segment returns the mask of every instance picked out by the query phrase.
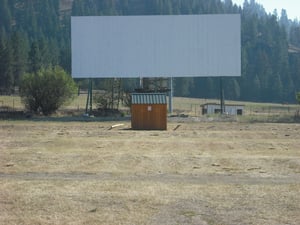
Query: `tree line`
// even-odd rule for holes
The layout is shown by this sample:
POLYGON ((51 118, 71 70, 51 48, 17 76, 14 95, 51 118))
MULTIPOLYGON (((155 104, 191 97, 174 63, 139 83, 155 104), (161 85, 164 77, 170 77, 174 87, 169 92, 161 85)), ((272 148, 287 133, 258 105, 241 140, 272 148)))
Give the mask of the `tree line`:
MULTIPOLYGON (((271 102, 295 102, 295 95, 300 89, 300 26, 299 21, 289 19, 287 13, 284 9, 279 13, 275 11, 271 14, 267 13, 261 5, 252 0, 245 0, 242 7, 233 4, 231 0, 130 0, 74 0, 69 11, 62 11, 61 6, 64 0, 0 0, 0 93, 12 94, 19 87, 21 78, 26 73, 32 73, 49 66, 61 66, 67 73, 71 74, 71 53, 70 20, 71 16, 131 15, 207 14, 234 13, 241 14, 242 23, 241 28, 242 34, 242 77, 223 78, 223 86, 226 99, 250 101, 271 102)), ((205 78, 195 77, 193 78, 174 78, 174 94, 178 96, 208 98, 219 98, 219 78, 205 78)), ((123 86, 128 90, 134 90, 138 84, 137 79, 125 79, 123 86)), ((98 78, 95 82, 96 88, 105 88, 106 82, 98 78)), ((82 86, 86 85, 84 80, 76 80, 82 86)))

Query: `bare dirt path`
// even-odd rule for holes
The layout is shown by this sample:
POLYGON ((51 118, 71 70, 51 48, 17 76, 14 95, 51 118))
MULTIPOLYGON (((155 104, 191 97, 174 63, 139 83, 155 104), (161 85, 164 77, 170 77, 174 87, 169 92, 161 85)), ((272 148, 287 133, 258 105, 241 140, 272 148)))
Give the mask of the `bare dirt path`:
POLYGON ((263 185, 296 184, 300 184, 300 175, 296 175, 281 177, 261 177, 240 175, 226 174, 211 174, 189 175, 160 174, 158 175, 136 175, 132 176, 121 175, 117 175, 106 173, 101 174, 89 173, 45 173, 32 172, 28 173, 22 173, 12 174, 0 173, 0 179, 20 180, 31 181, 53 180, 62 181, 72 180, 81 181, 113 181, 136 182, 141 181, 148 182, 175 183, 195 184, 199 185, 204 184, 214 184, 218 185, 227 184, 254 185, 263 185))

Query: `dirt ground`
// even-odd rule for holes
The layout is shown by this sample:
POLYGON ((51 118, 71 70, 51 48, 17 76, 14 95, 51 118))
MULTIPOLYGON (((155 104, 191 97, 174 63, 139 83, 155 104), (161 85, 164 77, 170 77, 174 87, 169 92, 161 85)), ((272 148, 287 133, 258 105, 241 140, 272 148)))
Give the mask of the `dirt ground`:
POLYGON ((237 224, 296 225, 300 224, 300 124, 283 124, 263 123, 175 121, 168 122, 168 131, 135 131, 130 129, 130 122, 66 122, 0 121, 0 224, 50 224, 161 225, 233 225, 237 224), (111 126, 119 123, 123 124, 112 129, 111 126))

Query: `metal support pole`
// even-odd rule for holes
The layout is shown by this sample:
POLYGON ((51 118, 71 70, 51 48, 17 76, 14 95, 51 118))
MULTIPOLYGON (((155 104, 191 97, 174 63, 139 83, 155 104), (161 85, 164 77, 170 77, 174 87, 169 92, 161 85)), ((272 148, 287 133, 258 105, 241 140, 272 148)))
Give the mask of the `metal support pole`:
POLYGON ((169 82, 169 90, 170 88, 169 95, 169 113, 172 114, 173 112, 173 79, 174 78, 170 77, 169 82))
MULTIPOLYGON (((90 93, 89 92, 90 84, 88 84, 88 90, 87 94, 86 107, 85 113, 87 116, 88 112, 88 108, 89 102, 90 93)), ((90 83, 90 80, 89 81, 90 83)))
POLYGON ((86 104, 86 109, 85 113, 88 114, 88 111, 90 116, 92 112, 92 100, 93 102, 92 97, 92 80, 90 77, 88 87, 87 99, 86 104))
POLYGON ((143 89, 143 77, 140 77, 140 89, 143 89))
POLYGON ((90 79, 90 116, 92 114, 92 110, 93 96, 92 97, 93 94, 92 93, 93 85, 91 77, 90 79))
POLYGON ((220 105, 221 115, 224 114, 225 110, 225 104, 224 95, 223 84, 223 80, 221 76, 220 78, 220 105))

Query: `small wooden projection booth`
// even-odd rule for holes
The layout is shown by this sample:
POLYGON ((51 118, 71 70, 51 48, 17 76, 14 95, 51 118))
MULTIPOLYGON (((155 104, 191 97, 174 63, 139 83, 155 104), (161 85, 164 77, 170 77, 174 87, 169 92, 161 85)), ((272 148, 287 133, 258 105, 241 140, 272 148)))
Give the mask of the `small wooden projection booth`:
POLYGON ((167 101, 165 93, 133 93, 131 99, 131 123, 132 129, 139 130, 167 130, 167 101))

